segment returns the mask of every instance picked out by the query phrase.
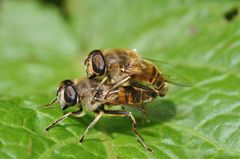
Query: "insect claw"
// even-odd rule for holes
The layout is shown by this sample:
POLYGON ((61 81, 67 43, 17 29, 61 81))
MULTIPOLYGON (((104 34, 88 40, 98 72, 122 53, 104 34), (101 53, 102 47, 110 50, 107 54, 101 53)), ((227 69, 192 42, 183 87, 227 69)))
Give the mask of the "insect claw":
POLYGON ((82 137, 79 141, 80 144, 82 144, 84 137, 82 137))
POLYGON ((153 150, 149 148, 146 149, 151 153, 153 152, 153 150))

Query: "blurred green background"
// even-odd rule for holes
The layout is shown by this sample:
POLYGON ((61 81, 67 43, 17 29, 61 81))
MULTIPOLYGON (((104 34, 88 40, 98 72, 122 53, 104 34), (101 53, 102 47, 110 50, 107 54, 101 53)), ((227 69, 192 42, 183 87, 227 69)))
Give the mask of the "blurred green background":
POLYGON ((91 0, 0 0, 0 110, 1 114, 0 125, 0 158, 114 158, 118 159, 127 158, 167 158, 175 159, 196 158, 240 158, 240 114, 239 92, 240 50, 239 40, 240 36, 239 15, 233 15, 240 7, 239 1, 221 0, 216 1, 206 0, 201 1, 187 0, 144 0, 99 1, 91 0), (195 85, 190 88, 182 88, 171 86, 169 94, 148 105, 161 114, 149 116, 151 123, 142 123, 141 116, 137 114, 138 127, 147 144, 153 149, 154 153, 150 154, 138 143, 135 137, 131 132, 131 121, 126 118, 103 118, 89 133, 82 146, 77 143, 86 126, 95 118, 90 113, 80 119, 70 118, 46 133, 43 129, 64 113, 57 107, 45 110, 38 110, 37 106, 47 103, 54 97, 56 89, 61 80, 79 78, 85 76, 83 60, 89 51, 100 48, 136 48, 142 56, 171 63, 175 65, 176 72, 185 76, 195 85))

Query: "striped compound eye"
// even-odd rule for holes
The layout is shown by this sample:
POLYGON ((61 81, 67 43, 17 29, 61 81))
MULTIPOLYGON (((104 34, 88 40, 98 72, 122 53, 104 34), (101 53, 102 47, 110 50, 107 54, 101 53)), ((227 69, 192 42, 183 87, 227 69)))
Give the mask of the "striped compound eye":
POLYGON ((69 80, 67 80, 63 81, 60 85, 59 90, 58 88, 57 94, 59 101, 58 99, 59 105, 60 105, 62 110, 63 110, 69 107, 70 106, 72 106, 76 104, 77 102, 77 94, 76 90, 73 85, 73 82, 69 80))
POLYGON ((88 57, 85 61, 85 65, 87 65, 87 73, 89 78, 94 78, 96 76, 100 76, 104 74, 106 69, 106 65, 104 57, 101 51, 99 50, 95 50, 91 52, 88 57))
POLYGON ((92 65, 94 72, 98 75, 103 75, 105 72, 105 63, 104 58, 101 52, 95 52, 97 53, 93 55, 92 60, 92 65))
POLYGON ((77 94, 75 90, 72 86, 67 86, 64 91, 64 98, 67 104, 70 105, 75 105, 77 100, 77 94))

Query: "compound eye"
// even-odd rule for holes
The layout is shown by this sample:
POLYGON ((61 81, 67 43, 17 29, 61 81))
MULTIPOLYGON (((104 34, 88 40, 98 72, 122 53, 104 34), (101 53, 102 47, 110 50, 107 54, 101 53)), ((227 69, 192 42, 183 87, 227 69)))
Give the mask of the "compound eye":
POLYGON ((68 105, 75 105, 77 101, 77 94, 75 90, 72 86, 68 86, 65 88, 64 95, 64 99, 68 105))
POLYGON ((103 56, 101 52, 100 51, 96 51, 98 52, 95 52, 95 55, 94 53, 92 59, 92 63, 93 71, 98 75, 103 75, 105 73, 105 69, 106 65, 105 67, 106 64, 103 56))

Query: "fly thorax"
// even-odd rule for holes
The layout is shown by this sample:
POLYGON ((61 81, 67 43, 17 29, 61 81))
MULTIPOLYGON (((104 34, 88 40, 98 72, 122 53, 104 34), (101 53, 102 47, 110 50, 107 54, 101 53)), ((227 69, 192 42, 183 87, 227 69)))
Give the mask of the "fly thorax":
POLYGON ((91 97, 87 96, 89 97, 85 97, 84 101, 83 99, 83 104, 86 110, 87 109, 89 111, 94 111, 99 108, 102 104, 99 102, 95 100, 91 97))

